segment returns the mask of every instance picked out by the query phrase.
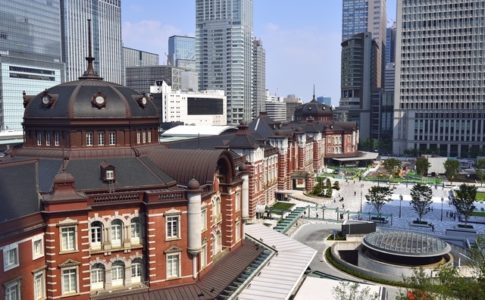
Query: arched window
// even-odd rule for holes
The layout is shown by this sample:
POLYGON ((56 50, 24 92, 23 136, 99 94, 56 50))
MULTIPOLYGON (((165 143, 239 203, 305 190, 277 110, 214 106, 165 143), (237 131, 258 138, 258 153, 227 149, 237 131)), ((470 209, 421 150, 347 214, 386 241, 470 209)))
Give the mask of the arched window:
POLYGON ((91 223, 90 236, 90 248, 95 250, 97 249, 101 249, 102 241, 103 233, 102 235, 103 230, 103 226, 102 223, 98 221, 95 221, 91 223))
POLYGON ((140 244, 141 240, 141 223, 139 218, 138 217, 131 219, 131 243, 134 244, 140 244))
POLYGON ((125 267, 124 263, 121 261, 115 261, 112 265, 112 271, 111 269, 112 275, 112 286, 114 287, 118 286, 122 286, 124 285, 125 267))
POLYGON ((213 256, 217 255, 222 249, 222 244, 221 233, 219 229, 217 232, 212 235, 213 240, 212 251, 213 256))
POLYGON ((220 221, 221 219, 221 201, 220 197, 216 196, 217 197, 212 198, 212 211, 213 223, 216 223, 220 221))
POLYGON ((143 278, 143 268, 142 259, 138 258, 134 260, 133 259, 131 266, 131 282, 132 284, 136 284, 142 282, 143 278))
POLYGON ((121 247, 122 243, 123 225, 122 221, 118 219, 114 220, 113 220, 111 224, 111 241, 112 247, 121 247))
POLYGON ((104 265, 100 263, 95 263, 91 268, 91 290, 95 290, 104 289, 105 279, 105 269, 104 265))

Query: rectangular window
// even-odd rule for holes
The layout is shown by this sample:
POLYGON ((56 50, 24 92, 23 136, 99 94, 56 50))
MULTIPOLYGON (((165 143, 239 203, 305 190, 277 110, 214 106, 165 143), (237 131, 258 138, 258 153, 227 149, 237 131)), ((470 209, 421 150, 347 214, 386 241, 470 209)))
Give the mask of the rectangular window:
POLYGON ((118 223, 116 223, 111 225, 111 232, 112 236, 111 241, 113 247, 121 247, 122 231, 122 225, 118 223))
POLYGON ((147 134, 147 139, 148 143, 151 143, 151 139, 152 141, 151 136, 151 131, 148 131, 147 134))
POLYGON ((142 267, 141 262, 133 262, 131 266, 131 282, 132 284, 141 282, 142 271, 142 267))
POLYGON ((202 231, 205 231, 207 228, 207 209, 205 208, 203 208, 201 212, 202 231))
POLYGON ((37 146, 41 146, 42 144, 42 134, 41 132, 37 132, 37 146))
POLYGON ((166 226, 167 237, 168 239, 179 238, 179 217, 178 215, 176 216, 169 216, 167 217, 166 226))
POLYGON ((103 146, 105 143, 105 133, 103 132, 99 132, 98 135, 98 144, 99 146, 103 146))
POLYGON ((86 146, 93 146, 93 132, 86 132, 86 146))
POLYGON ((167 257, 167 278, 176 278, 180 277, 180 256, 179 252, 174 254, 168 254, 167 257))
POLYGON ((236 242, 240 241, 241 237, 241 225, 239 221, 235 223, 235 240, 236 242))
POLYGON ((51 144, 51 136, 50 132, 46 132, 45 134, 45 138, 46 146, 50 146, 51 144))
POLYGON ((235 195, 235 211, 239 211, 240 210, 241 196, 241 192, 239 191, 237 191, 235 195))
POLYGON ((139 131, 137 131, 136 136, 136 144, 140 144, 141 140, 141 135, 139 131))
POLYGON ((45 283, 44 272, 42 271, 34 274, 34 299, 37 300, 45 299, 45 283))
POLYGON ((63 227, 59 230, 61 230, 61 251, 71 251, 76 250, 76 229, 73 225, 69 227, 63 227))
POLYGON ((44 252, 43 237, 41 236, 39 237, 37 237, 32 240, 32 251, 34 261, 36 259, 44 256, 44 252))
POLYGON ((145 144, 146 142, 146 131, 143 131, 142 134, 142 143, 145 144))
POLYGON ((77 269, 75 268, 70 268, 68 269, 63 269, 62 272, 62 294, 64 295, 69 294, 73 294, 78 292, 77 287, 78 286, 77 281, 77 269))
POLYGON ((99 249, 101 248, 102 238, 102 226, 98 225, 92 225, 91 228, 91 249, 99 249))
POLYGON ((54 135, 54 146, 59 146, 60 144, 60 136, 59 132, 55 132, 54 135))
POLYGON ((204 241, 204 245, 203 243, 200 254, 200 261, 201 269, 205 268, 207 265, 207 245, 204 241))
POLYGON ((21 300, 20 289, 20 282, 21 281, 17 280, 16 281, 5 284, 5 299, 8 300, 21 300))
POLYGON ((131 223, 131 242, 134 244, 139 244, 140 242, 141 230, 141 226, 139 222, 137 221, 131 223))
POLYGON ((116 145, 116 132, 110 132, 109 135, 109 145, 116 145))
POLYGON ((11 244, 4 247, 3 250, 4 267, 4 271, 6 271, 16 267, 19 266, 19 253, 18 244, 11 244))

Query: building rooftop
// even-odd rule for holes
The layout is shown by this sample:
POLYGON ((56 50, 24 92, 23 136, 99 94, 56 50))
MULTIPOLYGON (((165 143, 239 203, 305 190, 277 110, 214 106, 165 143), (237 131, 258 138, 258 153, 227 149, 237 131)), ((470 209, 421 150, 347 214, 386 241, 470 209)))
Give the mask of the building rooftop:
POLYGON ((195 126, 185 125, 180 125, 167 130, 161 135, 164 137, 170 136, 175 137, 173 136, 182 137, 189 137, 208 136, 219 135, 226 132, 234 130, 234 132, 237 128, 233 126, 223 126, 199 125, 195 126))
POLYGON ((384 232, 374 232, 366 235, 363 240, 363 244, 367 247, 375 251, 391 255, 411 257, 431 257, 440 256, 449 253, 451 249, 450 245, 440 239, 424 234, 414 232, 402 231, 388 231, 384 232))

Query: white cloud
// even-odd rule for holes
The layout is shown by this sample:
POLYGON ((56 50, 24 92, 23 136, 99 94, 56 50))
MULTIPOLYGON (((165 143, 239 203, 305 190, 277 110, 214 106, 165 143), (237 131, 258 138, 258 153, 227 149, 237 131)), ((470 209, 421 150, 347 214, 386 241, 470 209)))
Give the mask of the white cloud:
POLYGON ((316 95, 332 96, 333 104, 337 104, 340 96, 340 32, 323 31, 313 27, 286 29, 276 24, 268 23, 263 31, 261 36, 266 53, 267 87, 272 93, 276 92, 280 95, 295 94, 307 101, 311 99, 313 84, 316 84, 316 95))
POLYGON ((173 35, 178 35, 183 34, 181 30, 175 26, 162 24, 161 22, 152 20, 145 20, 137 22, 123 22, 122 28, 123 42, 124 46, 150 52, 159 54, 161 64, 166 64, 166 55, 168 52, 168 38, 173 35))

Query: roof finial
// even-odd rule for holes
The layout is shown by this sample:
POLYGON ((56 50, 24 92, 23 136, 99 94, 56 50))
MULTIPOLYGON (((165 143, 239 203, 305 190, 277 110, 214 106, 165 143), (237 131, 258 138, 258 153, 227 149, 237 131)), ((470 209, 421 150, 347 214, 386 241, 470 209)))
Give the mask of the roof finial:
POLYGON ((93 62, 95 59, 92 55, 92 50, 91 23, 91 19, 88 19, 88 57, 86 57, 87 63, 88 61, 87 69, 84 73, 83 76, 79 77, 79 79, 102 79, 96 72, 94 69, 93 62))
POLYGON ((316 101, 315 94, 315 84, 313 84, 313 96, 312 101, 316 101))

